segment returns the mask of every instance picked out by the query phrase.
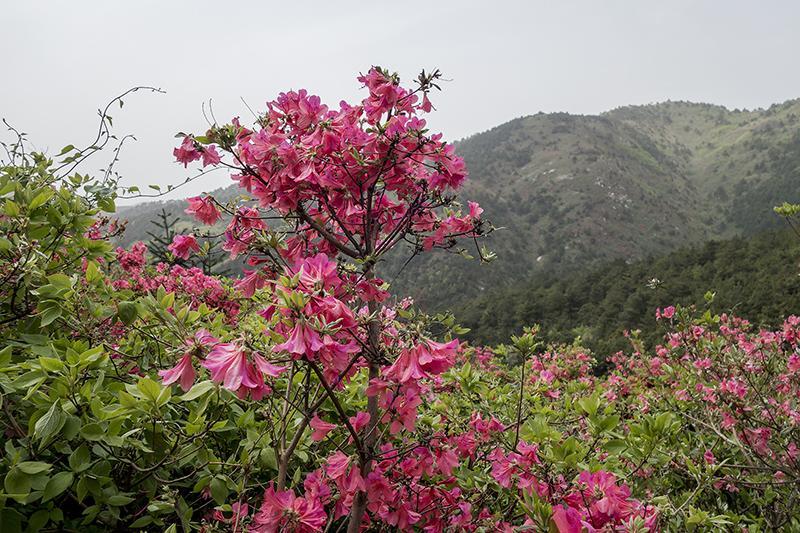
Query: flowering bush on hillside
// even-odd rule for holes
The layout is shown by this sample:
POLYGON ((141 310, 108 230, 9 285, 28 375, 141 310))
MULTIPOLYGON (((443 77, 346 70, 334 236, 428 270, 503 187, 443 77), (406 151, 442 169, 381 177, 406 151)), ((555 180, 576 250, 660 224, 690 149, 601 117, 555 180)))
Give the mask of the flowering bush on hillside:
MULTIPOLYGON (((438 74, 422 74, 413 89, 402 88, 396 76, 376 67, 359 78, 367 93, 361 102, 332 109, 304 91, 281 94, 251 128, 236 120, 197 136, 185 135, 173 152, 179 163, 227 167, 250 200, 222 204, 206 194, 189 200, 186 210, 202 224, 227 223, 223 243, 230 256, 246 256, 246 272, 235 281, 178 265, 150 264, 146 243, 114 250, 109 241, 119 228, 104 215, 106 189, 88 177, 65 178, 45 156, 26 157, 3 166, 0 253, 0 384, 4 443, 0 469, 1 531, 362 531, 582 531, 798 530, 799 319, 790 316, 779 329, 760 329, 738 318, 667 306, 655 314, 665 330, 664 344, 649 348, 632 333, 630 351, 606 355, 612 369, 599 375, 594 355, 579 345, 542 345, 535 326, 495 348, 469 346, 457 339, 462 330, 451 315, 428 316, 393 294, 379 275, 386 253, 404 247, 411 256, 436 248, 458 251, 490 230, 477 203, 457 204, 454 194, 467 176, 462 160, 424 122, 438 74)), ((204 253, 192 235, 177 235, 169 251, 181 259, 204 253)))

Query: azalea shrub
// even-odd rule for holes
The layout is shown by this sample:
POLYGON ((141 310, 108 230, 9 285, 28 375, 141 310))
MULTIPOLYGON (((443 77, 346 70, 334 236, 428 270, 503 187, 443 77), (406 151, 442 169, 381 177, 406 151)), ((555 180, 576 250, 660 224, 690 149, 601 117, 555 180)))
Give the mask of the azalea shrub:
POLYGON ((148 531, 560 531, 800 530, 797 507, 800 370, 800 319, 790 316, 781 329, 767 332, 733 316, 669 307, 656 310, 665 342, 648 348, 632 332, 629 351, 603 355, 612 368, 600 375, 594 355, 579 345, 542 345, 533 326, 499 347, 468 346, 457 337, 464 332, 451 315, 426 315, 379 277, 388 257, 440 251, 491 258, 479 240, 493 229, 478 204, 456 198, 468 172, 452 146, 426 128, 439 73, 424 73, 407 89, 395 75, 376 66, 358 78, 366 93, 362 102, 329 107, 305 91, 282 93, 251 126, 236 119, 199 134, 184 134, 173 153, 179 164, 228 169, 242 191, 238 199, 223 203, 206 194, 188 199, 185 211, 197 220, 197 231, 176 236, 168 251, 177 261, 208 252, 197 243, 222 225, 221 245, 231 258, 243 257, 247 268, 239 278, 219 277, 181 264, 153 263, 144 242, 123 250, 111 244, 123 225, 110 216, 116 183, 61 171, 62 162, 20 152, 4 165, 0 177, 0 277, 0 383, 4 444, 0 470, 1 531, 143 530, 148 531))

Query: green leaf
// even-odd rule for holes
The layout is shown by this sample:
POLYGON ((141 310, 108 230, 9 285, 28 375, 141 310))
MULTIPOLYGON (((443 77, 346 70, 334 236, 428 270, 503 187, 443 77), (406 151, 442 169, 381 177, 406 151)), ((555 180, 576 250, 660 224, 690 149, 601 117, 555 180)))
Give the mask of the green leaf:
POLYGON ((596 394, 592 396, 586 397, 581 399, 577 402, 581 409, 587 414, 593 417, 597 412, 599 408, 599 398, 596 394))
POLYGON ((160 385, 149 377, 145 376, 137 382, 137 389, 148 399, 154 402, 158 399, 162 389, 160 385))
POLYGON ((30 491, 32 482, 32 477, 17 468, 12 468, 6 475, 4 481, 4 488, 6 493, 18 500, 23 499, 27 496, 30 491))
POLYGON ((47 374, 39 369, 26 373, 16 378, 11 384, 11 388, 18 390, 30 389, 37 386, 47 378, 47 374))
POLYGON ((47 307, 41 314, 40 317, 40 323, 41 327, 45 327, 61 317, 62 313, 62 309, 57 306, 47 307))
POLYGON ((27 462, 22 462, 16 465, 22 472, 33 475, 50 470, 53 466, 51 464, 43 462, 29 461, 25 461, 27 462))
POLYGON ((54 358, 46 357, 39 357, 39 363, 42 368, 50 372, 56 372, 60 371, 64 369, 64 365, 62 361, 58 359, 54 358))
POLYGON ((56 273, 58 274, 53 274, 47 277, 48 281, 53 285, 61 289, 71 289, 74 284, 74 280, 70 277, 64 274, 56 273))
POLYGON ((102 426, 97 423, 91 423, 82 427, 80 431, 81 436, 87 440, 92 441, 98 441, 103 439, 106 433, 102 426))
POLYGON ((10 217, 15 217, 19 216, 20 212, 19 205, 10 199, 6 199, 3 210, 4 214, 10 217))
POLYGON ((22 525, 23 517, 15 510, 11 508, 7 508, 3 509, 0 509, 0 526, 1 524, 3 533, 22 533, 22 525))
POLYGON ((206 393, 214 389, 215 386, 213 382, 206 380, 196 384, 187 392, 183 395, 176 398, 181 402, 194 400, 200 397, 206 393))
POLYGON ((220 505, 224 504, 227 499, 228 493, 228 489, 224 480, 220 478, 216 477, 211 481, 210 488, 212 496, 215 502, 220 505))
POLYGON ((128 496, 120 495, 115 495, 108 498, 106 502, 108 505, 115 506, 123 506, 128 504, 134 501, 134 499, 128 496))
POLYGON ((137 308, 135 302, 123 301, 118 303, 118 315, 120 319, 123 323, 127 325, 131 325, 136 319, 138 314, 137 308))
POLYGON ((80 418, 76 416, 72 415, 67 415, 65 423, 61 432, 61 434, 67 441, 71 440, 77 436, 81 427, 82 422, 80 418))
POLYGON ((43 447, 46 442, 60 431, 66 420, 66 416, 62 409, 59 401, 55 401, 47 413, 37 420, 34 426, 34 438, 38 438, 41 442, 40 447, 43 447))
POLYGON ((167 404, 171 398, 172 392, 170 387, 164 387, 161 391, 157 398, 156 403, 157 407, 161 407, 167 404))
POLYGON ((81 363, 87 363, 89 364, 98 361, 103 357, 104 353, 103 346, 101 345, 87 350, 81 353, 79 357, 81 363))
POLYGON ((73 452, 69 457, 69 465, 72 470, 77 473, 81 472, 87 469, 91 466, 91 455, 88 449, 85 445, 82 445, 73 452))
POLYGON ((159 303, 162 308, 168 309, 174 306, 175 298, 175 292, 170 292, 165 294, 163 298, 161 298, 159 303))
POLYGON ((602 419, 602 420, 598 425, 598 429, 602 432, 607 432, 612 430, 617 427, 620 421, 620 417, 617 415, 612 415, 602 419))
POLYGON ((98 198, 98 207, 104 211, 110 213, 114 213, 116 210, 114 199, 109 197, 98 198))
POLYGON ((88 493, 89 491, 89 484, 92 479, 85 477, 81 477, 77 484, 76 489, 76 497, 78 502, 81 503, 88 493))
POLYGON ((12 350, 12 346, 8 345, 0 351, 0 367, 6 366, 11 363, 12 350))
POLYGON ((144 515, 129 525, 130 528, 139 529, 151 524, 154 520, 152 516, 148 515, 144 515))
POLYGON ((47 524, 50 518, 50 512, 46 509, 41 509, 33 514, 30 518, 28 523, 27 532, 37 532, 43 527, 47 524))
POLYGON ((616 455, 628 448, 627 443, 622 439, 611 439, 604 445, 604 449, 611 454, 616 455))
POLYGON ((54 508, 50 510, 50 519, 55 522, 62 522, 64 519, 63 511, 59 508, 55 507, 54 508))
POLYGON ((53 189, 47 188, 42 190, 39 194, 37 194, 29 204, 28 207, 31 211, 39 207, 48 201, 54 194, 53 189))
POLYGON ((60 472, 50 479, 45 487, 42 499, 42 504, 58 496, 71 486, 74 478, 72 472, 60 472))
POLYGON ((88 261, 85 273, 86 279, 90 283, 102 278, 103 276, 98 267, 97 263, 94 261, 88 261))

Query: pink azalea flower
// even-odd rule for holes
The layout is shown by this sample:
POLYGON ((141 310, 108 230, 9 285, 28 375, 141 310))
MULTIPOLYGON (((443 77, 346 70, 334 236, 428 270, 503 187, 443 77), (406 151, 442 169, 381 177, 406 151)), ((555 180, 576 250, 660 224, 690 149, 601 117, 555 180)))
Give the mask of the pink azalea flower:
POLYGON ((512 485, 512 479, 517 469, 513 459, 516 454, 512 453, 506 456, 498 447, 491 452, 489 456, 492 466, 491 475, 500 486, 504 488, 510 488, 512 485))
POLYGON ((338 479, 344 476, 350 463, 350 457, 340 451, 335 451, 328 459, 326 463, 325 472, 331 479, 338 479))
POLYGON ((797 373, 800 369, 800 358, 797 354, 793 354, 789 357, 787 366, 788 370, 793 373, 797 373))
POLYGON ((349 418, 349 422, 357 434, 362 429, 368 425, 371 416, 367 413, 360 410, 355 416, 349 418))
POLYGON ((259 269, 251 270, 243 269, 244 276, 233 285, 237 290, 241 291, 243 296, 249 298, 253 296, 256 290, 266 286, 267 279, 259 269))
POLYGON ((704 459, 707 464, 712 465, 716 463, 716 459, 714 455, 711 450, 706 450, 704 454, 704 459))
POLYGON ((719 390, 736 396, 742 400, 747 395, 748 389, 747 385, 742 381, 735 378, 720 381, 719 390))
POLYGON ((712 361, 710 358, 706 357, 707 358, 702 358, 695 361, 693 364, 694 367, 700 370, 709 369, 712 365, 712 361))
POLYGON ((175 235, 172 243, 168 247, 168 248, 176 258, 184 259, 188 259, 191 252, 199 252, 200 249, 195 237, 192 235, 175 235))
POLYGON ((737 422, 735 418, 725 411, 722 415, 723 419, 720 426, 724 429, 729 429, 735 426, 737 422))
POLYGON ((570 494, 565 498, 570 507, 579 509, 586 509, 587 513, 591 518, 590 522, 593 527, 599 528, 607 523, 625 519, 630 515, 634 508, 635 500, 630 500, 630 488, 624 484, 618 484, 614 474, 603 471, 592 472, 584 471, 578 476, 583 488, 578 492, 570 494))
POLYGON ((580 514, 574 509, 565 507, 560 505, 555 507, 554 505, 552 519, 557 529, 558 533, 581 533, 583 530, 583 526, 580 514))
POLYGON ((386 370, 385 374, 387 378, 403 383, 413 380, 419 380, 427 376, 419 361, 419 348, 417 347, 408 350, 403 350, 390 368, 386 370))
POLYGON ((252 373, 248 372, 249 363, 245 353, 241 348, 231 343, 220 343, 214 347, 203 362, 202 366, 208 369, 214 382, 221 383, 229 390, 237 392, 242 385, 248 388, 258 388, 261 384, 253 378, 252 373))
POLYGON ((270 484, 265 492, 262 504, 258 512, 254 516, 250 528, 250 533, 277 533, 281 531, 291 531, 297 533, 305 533, 321 531, 327 520, 327 516, 320 501, 316 499, 309 499, 295 496, 294 492, 290 490, 276 492, 270 484))
POLYGON ((221 160, 219 153, 217 151, 215 146, 208 146, 203 148, 202 155, 202 163, 203 167, 211 165, 217 165, 221 160))
POLYGON ((116 250, 117 259, 122 269, 129 273, 140 271, 146 263, 147 246, 141 242, 136 242, 131 246, 131 250, 127 251, 119 246, 116 250))
POLYGON ((257 353, 252 353, 255 366, 263 375, 271 377, 277 377, 286 370, 285 366, 274 365, 265 359, 264 357, 257 353))
POLYGON ((180 146, 173 150, 173 154, 178 162, 183 163, 186 168, 189 163, 197 160, 201 158, 201 154, 199 150, 197 150, 194 140, 191 136, 185 136, 180 146))
POLYGON ((772 432, 768 427, 761 427, 753 430, 746 428, 745 429, 741 439, 760 455, 768 456, 772 454, 769 445, 772 432))
POLYGON ((473 219, 479 219, 484 210, 480 207, 478 203, 473 201, 468 201, 469 211, 469 216, 473 219))
POLYGON ((323 348, 324 344, 320 338, 318 333, 308 326, 306 322, 300 320, 295 325, 290 335, 284 343, 274 346, 274 351, 279 352, 283 351, 300 356, 304 355, 310 357, 316 352, 323 348))
POLYGON ((324 504, 330 501, 331 495, 331 490, 326 481, 323 473, 320 468, 306 475, 303 484, 305 491, 304 497, 308 500, 317 500, 324 504))
POLYGON ((218 343, 219 339, 215 338, 208 330, 202 328, 196 332, 194 336, 194 340, 198 345, 211 346, 218 343))
POLYGON ((311 289, 316 287, 327 289, 338 288, 342 282, 338 275, 337 266, 336 261, 331 261, 327 255, 321 253, 312 257, 304 258, 296 263, 291 272, 294 274, 299 273, 301 282, 306 288, 311 289))
POLYGON ((429 340, 423 342, 408 350, 403 350, 401 354, 390 368, 386 370, 386 377, 401 383, 426 377, 430 374, 440 374, 450 368, 455 363, 455 355, 459 347, 459 342, 455 339, 447 343, 439 343, 429 340))
POLYGON ((420 104, 420 109, 425 112, 430 112, 433 108, 433 107, 428 97, 427 93, 423 95, 423 99, 421 105, 420 104))
POLYGON ((309 423, 310 427, 314 430, 311 437, 313 441, 321 441, 325 438, 328 433, 337 427, 335 424, 327 423, 321 419, 315 414, 309 423))
POLYGON ((173 383, 178 382, 180 386, 185 392, 191 389, 196 376, 196 372, 192 364, 192 357, 190 353, 186 353, 179 361, 177 365, 170 369, 158 371, 158 375, 162 377, 162 381, 165 386, 171 385, 173 383))
POLYGON ((453 469, 458 466, 459 462, 458 455, 451 449, 443 450, 439 449, 436 453, 436 464, 442 474, 443 475, 448 477, 452 475, 453 469))
POLYGON ((236 525, 233 531, 239 531, 238 525, 242 523, 249 513, 249 505, 246 503, 240 505, 238 501, 231 504, 231 512, 232 514, 230 518, 226 518, 223 512, 218 509, 214 511, 213 516, 214 520, 225 523, 230 523, 236 525))
POLYGON ((185 209, 184 213, 192 215, 204 224, 213 225, 222 217, 212 198, 209 196, 203 197, 197 196, 186 199, 190 206, 185 209))

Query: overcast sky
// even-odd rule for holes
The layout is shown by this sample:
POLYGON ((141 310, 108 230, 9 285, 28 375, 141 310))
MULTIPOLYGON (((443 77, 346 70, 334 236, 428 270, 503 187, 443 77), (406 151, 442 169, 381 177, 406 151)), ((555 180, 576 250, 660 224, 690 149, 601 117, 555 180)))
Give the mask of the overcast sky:
MULTIPOLYGON (((63 145, 89 142, 96 126, 96 108, 133 85, 154 85, 168 92, 162 95, 135 94, 113 114, 116 134, 134 133, 139 140, 125 151, 119 168, 130 185, 179 183, 188 175, 172 159, 175 132, 205 130, 201 105, 212 98, 216 118, 223 123, 235 115, 250 116, 240 97, 258 111, 280 91, 305 87, 332 105, 362 97, 355 76, 374 63, 391 68, 407 79, 424 69, 440 68, 450 80, 432 100, 437 109, 428 121, 452 140, 483 131, 518 116, 555 110, 588 115, 624 105, 652 103, 669 99, 717 103, 733 108, 765 107, 800 95, 800 1, 642 1, 498 1, 287 1, 72 1, 0 1, 0 47, 4 54, 0 92, 0 115, 27 133, 37 148, 58 152, 63 145)), ((185 196, 229 184, 221 173, 201 179, 174 196, 185 196)))

